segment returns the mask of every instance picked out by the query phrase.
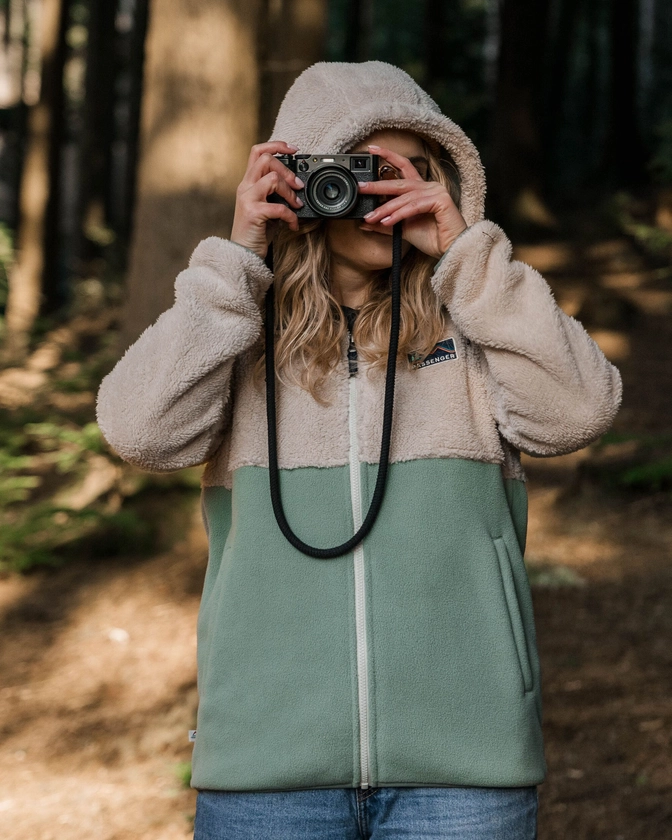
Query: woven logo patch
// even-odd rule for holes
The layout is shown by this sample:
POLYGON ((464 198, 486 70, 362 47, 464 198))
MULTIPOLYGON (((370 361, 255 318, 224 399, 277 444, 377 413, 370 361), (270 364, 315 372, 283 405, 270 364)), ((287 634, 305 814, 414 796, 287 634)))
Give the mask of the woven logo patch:
POLYGON ((434 350, 423 359, 421 354, 417 353, 409 354, 408 358, 411 365, 414 369, 418 369, 431 366, 442 362, 455 360, 458 358, 454 338, 446 338, 436 344, 434 350))

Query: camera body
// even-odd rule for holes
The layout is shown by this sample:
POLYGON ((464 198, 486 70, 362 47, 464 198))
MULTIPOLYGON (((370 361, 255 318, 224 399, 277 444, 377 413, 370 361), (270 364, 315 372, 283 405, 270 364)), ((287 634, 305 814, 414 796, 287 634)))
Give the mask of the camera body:
MULTIPOLYGON (((304 182, 306 188, 296 191, 297 195, 305 204, 300 208, 291 207, 300 219, 330 218, 349 219, 361 219, 379 205, 380 197, 376 195, 367 196, 359 193, 357 183, 380 180, 379 171, 382 160, 378 155, 361 153, 357 154, 314 154, 278 155, 277 158, 304 182)), ((275 192, 266 198, 271 203, 290 204, 275 192)))

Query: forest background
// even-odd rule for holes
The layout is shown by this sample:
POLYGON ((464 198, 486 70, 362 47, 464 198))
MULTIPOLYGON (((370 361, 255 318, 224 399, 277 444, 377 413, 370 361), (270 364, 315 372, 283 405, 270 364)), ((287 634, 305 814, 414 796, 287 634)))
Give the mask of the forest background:
POLYGON ((194 810, 186 732, 196 724, 195 625, 208 551, 198 505, 201 467, 161 475, 144 473, 119 460, 95 424, 95 395, 101 379, 133 340, 172 303, 174 282, 197 243, 208 235, 229 236, 235 195, 252 144, 268 139, 282 97, 300 71, 317 60, 387 60, 409 72, 476 143, 487 170, 486 216, 504 227, 514 243, 516 256, 544 273, 562 309, 578 318, 624 375, 624 402, 613 429, 589 448, 564 458, 525 459, 530 499, 530 533, 526 562, 532 584, 543 676, 544 726, 550 775, 540 789, 540 838, 656 840, 672 836, 672 570, 672 325, 672 4, 657 0, 195 0, 1 0, 0 5, 0 749, 0 825, 7 840, 178 838, 190 836, 194 810))

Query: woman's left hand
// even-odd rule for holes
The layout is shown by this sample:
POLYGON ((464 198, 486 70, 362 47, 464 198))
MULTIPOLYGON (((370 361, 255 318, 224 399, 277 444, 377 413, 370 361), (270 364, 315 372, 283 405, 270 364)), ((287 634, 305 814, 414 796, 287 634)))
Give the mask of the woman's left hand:
POLYGON ((446 188, 438 181, 425 181, 409 159, 386 148, 369 146, 370 151, 387 161, 401 173, 401 179, 360 182, 359 187, 362 194, 376 194, 386 196, 396 196, 387 201, 362 220, 361 229, 391 234, 395 223, 402 221, 402 237, 419 250, 437 259, 441 258, 458 235, 468 227, 446 188))

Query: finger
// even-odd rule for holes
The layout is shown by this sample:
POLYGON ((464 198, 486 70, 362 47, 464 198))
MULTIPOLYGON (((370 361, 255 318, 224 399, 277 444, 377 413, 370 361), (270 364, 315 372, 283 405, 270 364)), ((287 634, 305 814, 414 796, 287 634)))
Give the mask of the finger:
POLYGON ((264 201, 271 193, 276 193, 297 208, 303 206, 303 202, 289 186, 282 175, 282 174, 273 169, 257 181, 247 192, 245 196, 246 200, 259 201, 264 201))
POLYGON ((294 154, 299 148, 283 141, 271 141, 252 146, 248 161, 248 170, 256 161, 256 160, 264 154, 294 154))
POLYGON ((392 151, 392 150, 374 145, 369 145, 368 148, 373 154, 377 154, 381 157, 400 170, 405 179, 414 180, 424 180, 418 171, 410 160, 404 156, 392 151))
POLYGON ((377 208, 366 215, 364 218, 367 223, 375 223, 388 216, 409 201, 421 201, 429 207, 433 206, 435 202, 428 196, 424 193, 417 190, 404 195, 394 198, 382 204, 377 208))
POLYGON ((273 220, 282 220, 286 222, 292 230, 298 231, 299 227, 299 221, 295 212, 285 205, 273 203, 261 202, 254 208, 258 217, 262 222, 273 220))
POLYGON ((358 182, 360 190, 366 193, 384 195, 399 195, 413 190, 422 189, 432 189, 434 182, 429 182, 413 180, 377 180, 379 181, 362 182, 358 182), (425 187, 420 185, 426 185, 425 187))
POLYGON ((425 201, 419 200, 409 200, 392 212, 380 220, 380 224, 391 227, 399 221, 421 215, 431 214, 434 205, 430 202, 425 201))
POLYGON ((240 188, 242 192, 246 191, 260 180, 264 176, 273 171, 277 172, 292 190, 303 189, 305 186, 304 182, 284 164, 274 156, 267 154, 263 154, 256 162, 241 183, 240 188))

